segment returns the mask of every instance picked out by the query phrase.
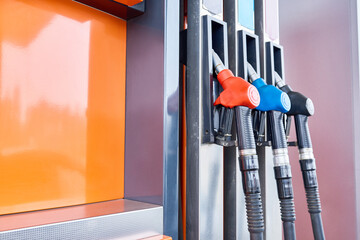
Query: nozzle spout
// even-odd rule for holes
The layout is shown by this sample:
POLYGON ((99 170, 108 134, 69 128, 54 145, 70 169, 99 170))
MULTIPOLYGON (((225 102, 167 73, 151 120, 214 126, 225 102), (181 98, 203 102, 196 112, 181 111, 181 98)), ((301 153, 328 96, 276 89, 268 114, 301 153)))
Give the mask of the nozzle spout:
POLYGON ((222 70, 226 69, 223 63, 220 58, 213 49, 212 53, 213 65, 215 69, 216 74, 220 73, 222 70))
POLYGON ((259 78, 260 78, 259 74, 257 73, 250 63, 247 63, 247 70, 249 78, 249 82, 251 83, 259 78))
POLYGON ((275 79, 275 85, 280 88, 283 88, 281 87, 285 86, 285 82, 284 81, 276 71, 274 71, 275 79))

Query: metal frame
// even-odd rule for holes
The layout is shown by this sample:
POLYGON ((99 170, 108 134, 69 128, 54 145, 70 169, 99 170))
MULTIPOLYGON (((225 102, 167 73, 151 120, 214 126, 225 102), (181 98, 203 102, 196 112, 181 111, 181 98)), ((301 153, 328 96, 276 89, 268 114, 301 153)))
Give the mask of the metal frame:
POLYGON ((203 61, 202 70, 202 125, 203 123, 202 132, 202 143, 215 143, 215 135, 214 128, 218 128, 218 123, 219 115, 213 104, 220 93, 221 86, 213 77, 212 50, 213 48, 222 60, 225 66, 228 67, 228 55, 227 26, 225 22, 221 21, 216 18, 209 15, 202 16, 203 24, 203 35, 202 44, 203 54, 202 63, 203 61))

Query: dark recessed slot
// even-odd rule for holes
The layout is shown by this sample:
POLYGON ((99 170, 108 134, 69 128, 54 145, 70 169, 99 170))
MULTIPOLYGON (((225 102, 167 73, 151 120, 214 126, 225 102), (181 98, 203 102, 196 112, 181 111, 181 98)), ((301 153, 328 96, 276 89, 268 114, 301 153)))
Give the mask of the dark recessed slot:
MULTIPOLYGON (((212 48, 219 56, 224 63, 225 63, 224 42, 224 25, 221 24, 213 21, 211 21, 212 33, 212 48)), ((216 132, 220 127, 220 109, 217 107, 213 107, 213 127, 216 132)), ((212 102, 215 102, 216 98, 218 97, 222 90, 222 88, 218 81, 214 80, 212 82, 212 102)), ((213 67, 213 71, 214 73, 214 69, 213 67)))
POLYGON ((212 31, 211 30, 212 36, 212 47, 214 50, 219 56, 223 62, 225 62, 224 49, 224 26, 221 24, 217 22, 211 21, 211 25, 212 31))
POLYGON ((282 67, 283 65, 282 60, 283 62, 282 55, 282 48, 280 48, 276 46, 273 47, 274 55, 274 70, 278 73, 280 77, 283 77, 283 71, 282 67))
POLYGON ((276 44, 272 42, 267 42, 266 45, 266 78, 267 84, 275 85, 275 77, 274 73, 277 72, 281 78, 285 80, 284 67, 283 50, 282 46, 276 44))
POLYGON ((238 32, 238 76, 243 78, 248 81, 247 66, 248 61, 254 69, 259 73, 259 56, 258 37, 254 34, 252 34, 243 30, 242 30, 238 32))
POLYGON ((258 58, 257 53, 257 39, 251 36, 247 35, 246 38, 246 42, 247 58, 247 62, 250 63, 253 68, 258 72, 257 63, 258 58))

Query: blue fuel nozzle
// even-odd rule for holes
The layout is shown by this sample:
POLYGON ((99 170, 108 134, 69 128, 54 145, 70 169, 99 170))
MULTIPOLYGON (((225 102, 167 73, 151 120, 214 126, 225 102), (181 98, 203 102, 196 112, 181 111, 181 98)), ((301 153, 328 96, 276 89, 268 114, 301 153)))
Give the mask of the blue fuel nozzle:
POLYGON ((255 109, 262 111, 279 111, 283 113, 287 113, 291 107, 291 103, 288 95, 284 92, 272 85, 267 85, 263 79, 259 77, 259 76, 250 64, 248 62, 247 66, 249 79, 252 83, 257 89, 260 95, 260 105, 255 109))

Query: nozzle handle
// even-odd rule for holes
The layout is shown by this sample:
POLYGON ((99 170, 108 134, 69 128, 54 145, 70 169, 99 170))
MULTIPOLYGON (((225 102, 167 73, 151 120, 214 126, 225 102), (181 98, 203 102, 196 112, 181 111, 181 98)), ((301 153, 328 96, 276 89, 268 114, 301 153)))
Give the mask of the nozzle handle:
POLYGON ((235 108, 235 112, 236 126, 238 146, 240 150, 251 149, 256 149, 255 139, 254 139, 252 123, 251 116, 251 109, 247 107, 242 106, 238 106, 236 107, 235 108))
POLYGON ((297 136, 298 148, 301 149, 308 148, 312 148, 312 145, 310 133, 308 125, 308 116, 299 114, 294 116, 295 120, 296 136, 297 136))
POLYGON ((287 141, 285 132, 283 124, 283 113, 282 113, 278 111, 268 111, 268 116, 270 123, 271 138, 272 144, 273 149, 278 149, 287 148, 287 141))

